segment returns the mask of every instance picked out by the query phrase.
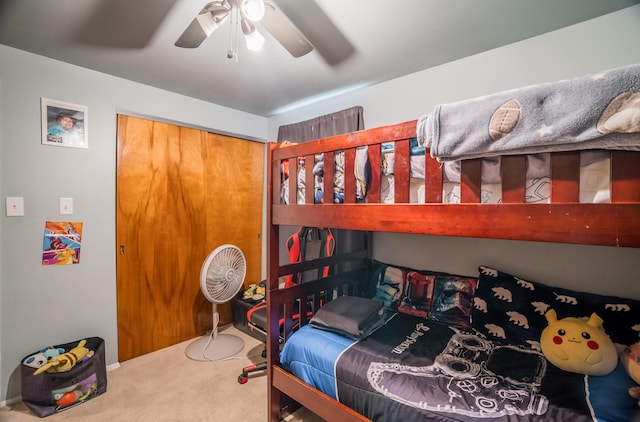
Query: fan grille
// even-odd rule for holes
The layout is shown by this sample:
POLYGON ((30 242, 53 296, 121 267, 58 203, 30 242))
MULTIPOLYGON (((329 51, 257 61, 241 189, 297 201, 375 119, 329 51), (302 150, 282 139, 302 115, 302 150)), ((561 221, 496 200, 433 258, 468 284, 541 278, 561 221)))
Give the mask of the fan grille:
POLYGON ((215 303, 220 303, 228 301, 235 296, 242 286, 245 278, 246 270, 246 263, 245 258, 241 250, 235 246, 231 245, 223 245, 215 249, 205 261, 201 273, 201 288, 207 299, 215 303))

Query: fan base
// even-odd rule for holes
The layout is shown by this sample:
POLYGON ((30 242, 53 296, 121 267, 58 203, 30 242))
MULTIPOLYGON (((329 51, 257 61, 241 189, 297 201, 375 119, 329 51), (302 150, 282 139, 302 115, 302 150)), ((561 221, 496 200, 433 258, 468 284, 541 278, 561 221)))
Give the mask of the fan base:
POLYGON ((234 335, 226 334, 218 334, 215 340, 210 335, 206 335, 195 340, 188 345, 185 352, 188 358, 200 361, 217 361, 234 355, 241 351, 244 347, 244 342, 241 338, 234 335))

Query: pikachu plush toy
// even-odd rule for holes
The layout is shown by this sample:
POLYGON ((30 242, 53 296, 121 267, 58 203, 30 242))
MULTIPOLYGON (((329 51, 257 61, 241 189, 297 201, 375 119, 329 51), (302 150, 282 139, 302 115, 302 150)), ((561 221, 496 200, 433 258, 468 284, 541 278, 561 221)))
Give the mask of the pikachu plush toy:
POLYGON ((551 309, 544 314, 549 325, 541 332, 540 346, 545 357, 557 367, 566 371, 589 375, 607 375, 615 369, 618 359, 618 354, 614 344, 602 327, 603 321, 596 313, 592 314, 588 320, 570 317, 558 319, 555 310, 551 309))
POLYGON ((34 375, 38 375, 46 371, 50 373, 56 373, 69 371, 72 368, 86 356, 89 354, 89 349, 85 347, 86 340, 81 340, 78 345, 67 352, 54 357, 34 372, 34 375))

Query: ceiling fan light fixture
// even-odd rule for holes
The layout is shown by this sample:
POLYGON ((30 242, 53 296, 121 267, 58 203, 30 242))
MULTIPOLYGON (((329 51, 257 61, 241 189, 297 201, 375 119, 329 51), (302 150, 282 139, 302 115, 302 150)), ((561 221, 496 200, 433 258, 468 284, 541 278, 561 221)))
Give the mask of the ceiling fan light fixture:
POLYGON ((213 19, 216 23, 221 24, 228 18, 230 11, 231 10, 227 7, 221 6, 210 11, 210 13, 213 19))
POLYGON ((228 11, 221 12, 223 11, 216 10, 196 16, 196 19, 205 33, 207 37, 211 35, 220 25, 224 23, 229 14, 228 11))
POLYGON ((257 30, 253 24, 245 19, 241 19, 241 25, 242 29, 248 49, 251 51, 260 51, 264 44, 265 40, 264 36, 257 30))
POLYGON ((243 17, 253 22, 258 22, 264 17, 265 13, 265 4, 263 0, 241 0, 239 8, 243 17))

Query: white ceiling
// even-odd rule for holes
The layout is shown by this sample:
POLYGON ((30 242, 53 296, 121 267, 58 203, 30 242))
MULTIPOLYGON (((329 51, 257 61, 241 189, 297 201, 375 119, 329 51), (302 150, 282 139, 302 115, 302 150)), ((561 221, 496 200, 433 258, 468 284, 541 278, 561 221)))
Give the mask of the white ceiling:
POLYGON ((359 88, 412 73, 574 24, 639 3, 637 0, 315 0, 353 45, 357 53, 337 66, 329 66, 316 51, 295 59, 263 30, 267 42, 258 53, 247 51, 242 38, 238 45, 238 61, 226 58, 232 31, 228 21, 197 49, 185 49, 174 46, 176 39, 209 0, 1 0, 0 5, 0 43, 77 65, 258 115, 269 116, 321 96, 359 88), (97 32, 102 36, 98 43, 91 36, 97 32))

